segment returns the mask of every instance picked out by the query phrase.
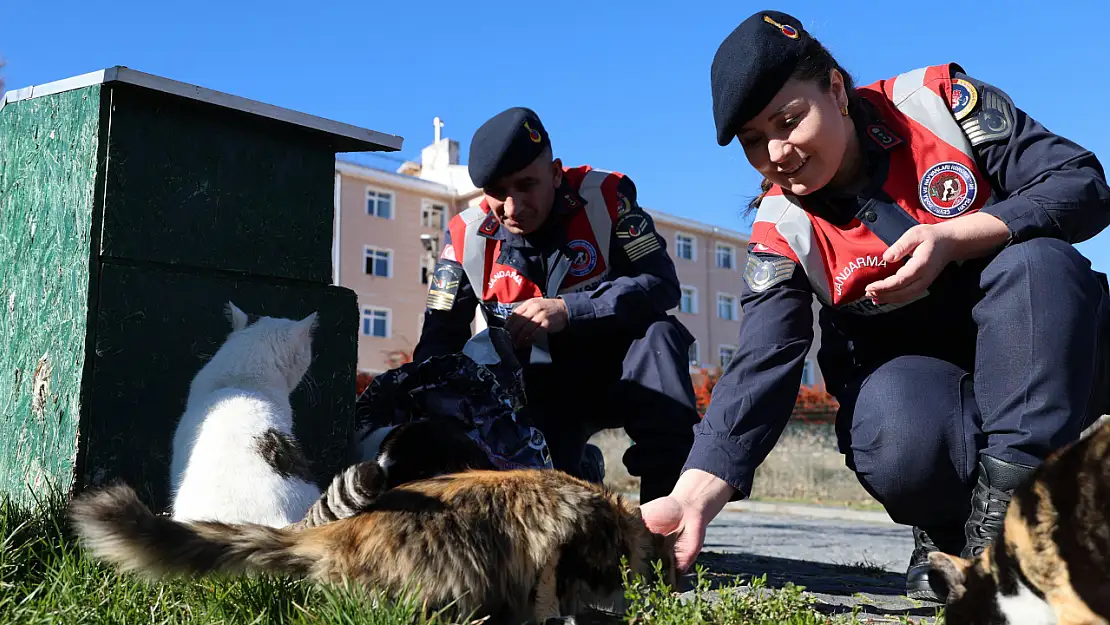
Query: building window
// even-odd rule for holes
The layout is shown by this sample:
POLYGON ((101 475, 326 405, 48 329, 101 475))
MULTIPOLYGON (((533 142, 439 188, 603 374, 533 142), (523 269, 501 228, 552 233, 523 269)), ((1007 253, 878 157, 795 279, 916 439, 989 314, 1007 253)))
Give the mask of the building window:
POLYGON ((816 382, 814 369, 812 360, 804 360, 801 382, 802 385, 811 387, 815 385, 816 382))
POLYGON ((681 291, 680 310, 685 313, 693 314, 697 314, 697 289, 693 287, 682 287, 681 291))
POLYGON ((730 245, 719 243, 716 246, 716 263, 718 268, 725 269, 733 269, 735 266, 735 248, 730 245))
POLYGON ((718 294, 718 299, 717 304, 718 308, 717 313, 719 318, 726 320, 736 320, 736 296, 725 294, 718 294))
POLYGON ((380 249, 367 246, 365 249, 364 264, 364 270, 366 274, 382 277, 392 277, 392 252, 389 250, 380 249))
POLYGON ((367 307, 362 310, 362 332, 364 335, 382 338, 389 338, 391 329, 390 326, 390 311, 386 309, 367 307))
POLYGON ((676 238, 675 253, 678 258, 689 260, 695 260, 695 239, 691 236, 677 233, 676 238))
POLYGON ((422 206, 421 221, 421 227, 435 229, 441 231, 446 229, 446 207, 442 204, 426 203, 422 206))
POLYGON ((735 356, 736 348, 731 346, 721 345, 719 348, 719 364, 722 369, 727 368, 729 364, 735 356))
POLYGON ((688 356, 690 365, 696 365, 700 362, 699 345, 696 340, 690 345, 688 352, 688 356))
POLYGON ((385 219, 393 219, 393 193, 367 188, 367 211, 368 215, 374 216, 385 219))

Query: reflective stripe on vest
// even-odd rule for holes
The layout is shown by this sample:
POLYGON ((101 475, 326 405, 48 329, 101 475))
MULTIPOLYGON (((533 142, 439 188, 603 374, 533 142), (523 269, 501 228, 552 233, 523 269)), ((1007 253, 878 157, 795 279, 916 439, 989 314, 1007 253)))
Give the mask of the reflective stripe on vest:
POLYGON ((601 185, 611 172, 594 169, 586 174, 578 192, 586 202, 585 210, 600 254, 604 262, 607 272, 610 266, 609 258, 610 252, 610 240, 613 224, 608 208, 601 191, 601 185))
POLYGON ((898 75, 895 79, 892 94, 892 102, 899 111, 920 125, 928 129, 936 136, 974 161, 970 143, 963 131, 954 118, 948 105, 942 97, 924 84, 927 68, 921 68, 898 75))
MULTIPOLYGON (((820 250, 814 243, 814 229, 808 214, 796 199, 783 195, 765 196, 759 205, 755 222, 771 222, 797 257, 817 297, 825 304, 831 304, 831 290, 825 261, 820 250)), ((893 80, 892 103, 903 114, 928 130, 938 138, 966 155, 974 161, 970 143, 962 129, 953 117, 949 107, 942 97, 924 84, 927 68, 919 68, 899 75, 893 80)))
POLYGON ((486 240, 477 233, 487 214, 479 207, 475 206, 461 212, 460 216, 465 226, 464 234, 462 267, 477 297, 481 301, 484 290, 484 261, 486 246, 486 240))
POLYGON ((797 201, 784 195, 765 196, 760 203, 755 222, 771 222, 797 257, 815 293, 821 302, 827 304, 832 304, 830 285, 825 268, 825 262, 820 249, 814 245, 813 226, 806 212, 797 201))

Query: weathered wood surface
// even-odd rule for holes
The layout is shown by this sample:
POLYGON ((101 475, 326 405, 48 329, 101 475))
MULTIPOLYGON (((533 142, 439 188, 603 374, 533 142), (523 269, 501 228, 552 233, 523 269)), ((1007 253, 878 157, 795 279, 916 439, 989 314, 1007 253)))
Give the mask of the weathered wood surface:
POLYGON ((95 292, 95 276, 91 271, 90 254, 99 225, 94 212, 101 114, 99 87, 42 97, 3 108, 0 112, 0 488, 25 503, 45 494, 50 485, 68 489, 73 476, 80 418, 83 372, 86 366, 90 290, 95 292))

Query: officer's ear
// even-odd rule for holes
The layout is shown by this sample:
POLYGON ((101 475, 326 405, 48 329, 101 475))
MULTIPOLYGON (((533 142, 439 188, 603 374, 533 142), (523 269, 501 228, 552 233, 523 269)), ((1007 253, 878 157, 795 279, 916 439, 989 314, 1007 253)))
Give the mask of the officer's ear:
POLYGON ((561 184, 562 181, 563 171, 561 160, 562 159, 556 158, 552 160, 554 187, 558 188, 561 184))
POLYGON ((838 69, 834 68, 830 70, 830 89, 836 102, 838 109, 848 106, 848 99, 844 77, 838 69))

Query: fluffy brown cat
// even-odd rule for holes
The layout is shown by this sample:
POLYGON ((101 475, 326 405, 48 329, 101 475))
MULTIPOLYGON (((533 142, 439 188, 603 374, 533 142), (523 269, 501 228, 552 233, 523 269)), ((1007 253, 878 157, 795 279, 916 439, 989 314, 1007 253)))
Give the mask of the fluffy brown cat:
MULTIPOLYGON (((412 581, 419 583, 419 597, 432 612, 457 602, 447 613, 460 617, 489 615, 494 623, 544 622, 549 618, 574 615, 589 606, 616 609, 622 598, 621 557, 626 557, 632 571, 653 579, 653 561, 662 560, 666 583, 674 587, 676 580, 672 541, 647 530, 637 507, 607 489, 553 470, 518 470, 514 471, 470 471, 407 483, 385 491, 357 515, 303 529, 211 522, 180 523, 152 514, 129 486, 117 485, 78 496, 71 504, 71 518, 84 545, 94 556, 150 577, 218 573, 265 572, 302 576, 318 581, 341 582, 348 580, 394 595, 412 581)), ((376 462, 360 467, 369 481, 380 483, 376 462)))

